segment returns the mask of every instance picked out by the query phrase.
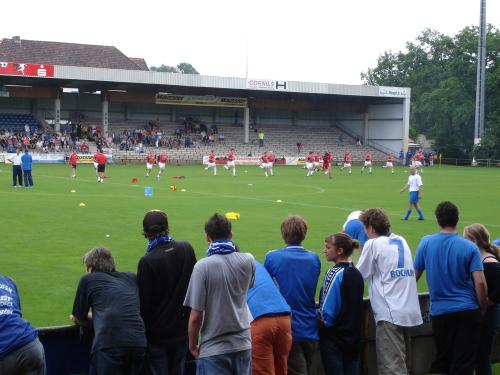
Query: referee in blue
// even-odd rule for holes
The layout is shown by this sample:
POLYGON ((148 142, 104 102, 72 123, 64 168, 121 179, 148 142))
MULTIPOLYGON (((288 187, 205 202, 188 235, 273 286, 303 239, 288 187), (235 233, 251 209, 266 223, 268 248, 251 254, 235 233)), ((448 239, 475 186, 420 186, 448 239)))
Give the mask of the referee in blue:
POLYGON ((32 172, 32 157, 29 153, 27 148, 26 147, 24 155, 21 156, 22 166, 24 177, 24 182, 25 188, 32 187, 33 187, 32 172))

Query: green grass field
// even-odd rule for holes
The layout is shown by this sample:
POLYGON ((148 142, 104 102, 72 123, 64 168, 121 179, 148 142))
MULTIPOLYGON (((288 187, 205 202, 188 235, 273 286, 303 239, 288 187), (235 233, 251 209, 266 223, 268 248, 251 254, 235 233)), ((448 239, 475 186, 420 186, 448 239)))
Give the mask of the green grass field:
MULTIPOLYGON (((351 176, 335 170, 332 181, 321 174, 306 179, 304 170, 297 167, 275 167, 275 177, 265 178, 258 167, 239 167, 236 179, 220 166, 216 177, 199 166, 169 167, 160 182, 153 177, 145 178, 143 165, 109 165, 106 174, 110 177, 103 185, 96 182, 92 165, 78 165, 78 178, 72 180, 68 165, 34 165, 34 189, 14 189, 11 185, 11 165, 0 165, 0 199, 3 217, 1 229, 0 273, 15 278, 20 291, 24 316, 36 326, 67 325, 78 280, 85 270, 82 264, 82 255, 95 245, 105 245, 113 251, 119 271, 135 271, 138 260, 144 253, 147 242, 141 234, 143 214, 154 207, 168 212, 172 237, 190 241, 200 259, 207 247, 203 229, 204 221, 215 212, 237 211, 241 214, 240 220, 233 222, 234 239, 243 251, 252 253, 262 262, 267 251, 283 246, 279 228, 282 220, 289 214, 299 214, 308 221, 309 231, 304 246, 322 256, 322 274, 328 267, 322 254, 324 236, 340 230, 349 212, 369 207, 383 207, 390 215, 394 232, 405 237, 414 251, 421 236, 438 231, 432 211, 438 202, 449 199, 458 205, 461 213, 460 232, 467 223, 480 222, 487 226, 493 238, 500 238, 500 223, 498 216, 500 197, 500 171, 496 169, 479 169, 448 167, 426 169, 423 176, 424 198, 421 202, 426 221, 417 221, 415 212, 408 223, 399 221, 406 209, 408 195, 398 193, 407 179, 407 170, 399 167, 394 175, 380 167, 375 168, 373 175, 361 174, 356 166, 351 176), (154 197, 144 197, 144 186, 153 186, 154 197), (177 191, 169 191, 170 184, 177 184, 177 191), (130 183, 133 177, 140 179, 137 184, 130 183), (187 178, 179 180, 171 178, 181 175, 187 178)), ((421 291, 426 290, 425 279, 418 285, 421 291)))

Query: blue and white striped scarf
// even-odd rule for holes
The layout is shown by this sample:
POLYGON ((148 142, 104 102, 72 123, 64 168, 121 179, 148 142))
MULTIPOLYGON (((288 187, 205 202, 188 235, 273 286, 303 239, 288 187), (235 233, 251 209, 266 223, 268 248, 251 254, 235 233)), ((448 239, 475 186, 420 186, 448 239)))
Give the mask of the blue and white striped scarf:
POLYGON ((235 244, 230 240, 221 240, 219 241, 215 241, 211 243, 210 244, 206 252, 206 256, 208 257, 217 254, 224 255, 232 253, 238 251, 235 244))
POLYGON ((174 240, 171 236, 167 235, 163 235, 150 240, 148 245, 147 247, 146 254, 148 254, 154 247, 170 242, 174 240))

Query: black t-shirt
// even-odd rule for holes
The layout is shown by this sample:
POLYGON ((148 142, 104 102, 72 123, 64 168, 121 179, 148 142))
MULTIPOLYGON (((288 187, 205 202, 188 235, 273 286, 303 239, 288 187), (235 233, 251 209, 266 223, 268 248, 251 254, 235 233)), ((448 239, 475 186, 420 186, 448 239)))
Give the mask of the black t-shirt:
POLYGON ((500 263, 496 262, 483 262, 485 278, 487 283, 488 291, 488 296, 491 301, 496 304, 500 303, 500 263))
POLYGON ((73 307, 73 316, 82 321, 86 320, 89 309, 92 309, 92 319, 95 336, 92 349, 93 353, 102 349, 122 347, 146 347, 145 330, 143 321, 140 315, 140 304, 136 277, 133 273, 115 272, 93 272, 85 275, 80 279, 73 307))
POLYGON ((156 247, 140 259, 137 275, 139 287, 141 304, 141 312, 146 328, 146 334, 148 342, 159 345, 172 343, 187 338, 187 331, 190 309, 182 305, 186 294, 188 285, 196 260, 194 250, 188 242, 178 241, 172 241, 156 247))

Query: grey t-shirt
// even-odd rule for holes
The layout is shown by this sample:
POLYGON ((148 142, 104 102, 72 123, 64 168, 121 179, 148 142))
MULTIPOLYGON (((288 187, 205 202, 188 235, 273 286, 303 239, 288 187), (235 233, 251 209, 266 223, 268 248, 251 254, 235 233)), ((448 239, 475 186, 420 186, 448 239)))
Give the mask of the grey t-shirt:
POLYGON ((246 294, 253 280, 255 272, 254 258, 251 254, 234 252, 226 255, 213 255, 197 262, 192 273, 185 300, 184 305, 196 310, 205 312, 201 330, 200 357, 206 357, 251 349, 250 323, 251 319, 246 299, 246 294))

